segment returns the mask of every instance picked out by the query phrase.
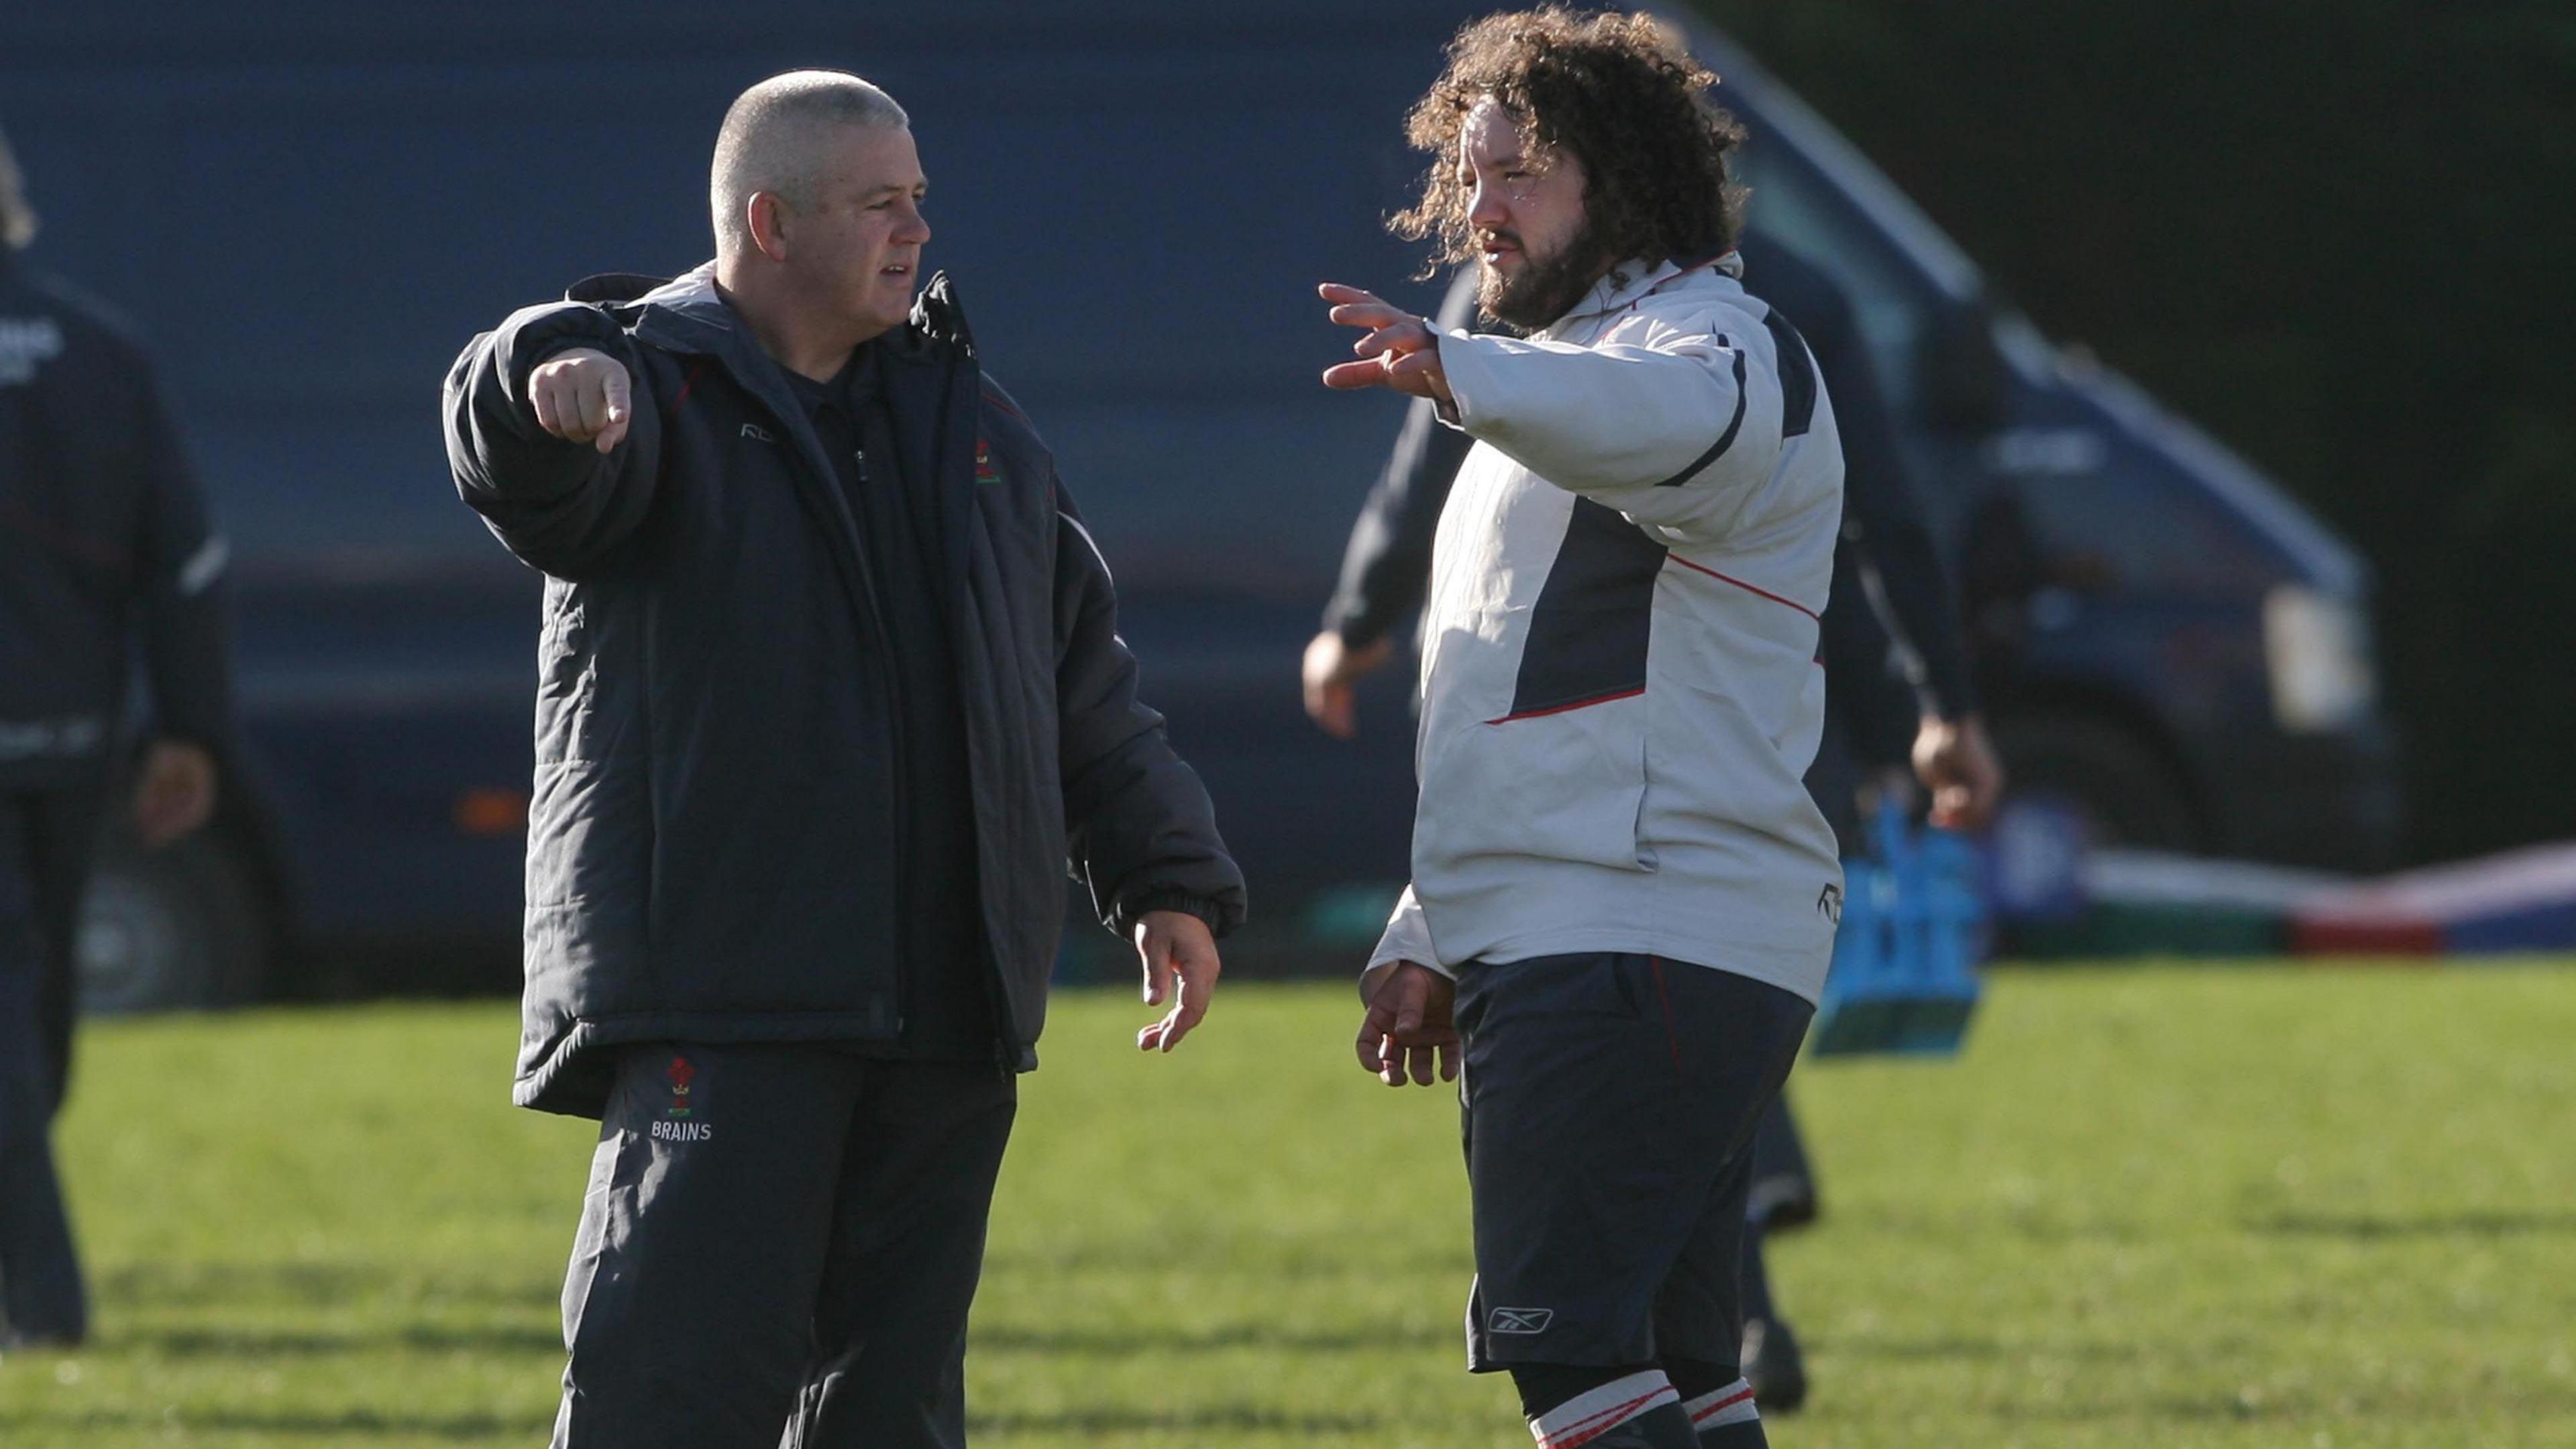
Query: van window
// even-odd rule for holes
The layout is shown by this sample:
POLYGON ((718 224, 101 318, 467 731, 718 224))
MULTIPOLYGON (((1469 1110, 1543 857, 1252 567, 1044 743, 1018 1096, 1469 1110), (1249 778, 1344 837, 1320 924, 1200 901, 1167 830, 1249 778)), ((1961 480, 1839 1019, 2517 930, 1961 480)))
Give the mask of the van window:
MULTIPOLYGON (((2117 465, 2069 472, 2036 470, 2007 473, 2045 555, 2056 560, 2057 583, 2084 589, 2238 599, 2263 590, 2280 577, 2281 566, 2243 522, 2199 489, 2174 487, 2170 475, 2117 465)), ((1998 450, 1989 444, 1989 462, 1998 450)))
MULTIPOLYGON (((1917 358, 1931 320, 1929 292, 1902 267, 1896 253, 1854 208, 1830 190, 1817 173, 1782 148, 1764 146, 1758 134, 1743 153, 1741 173, 1752 194, 1748 215, 1750 225, 1803 256, 1840 283, 1849 298, 1877 370, 1877 379, 1890 405, 1900 416, 1916 416, 1919 391, 1917 358)), ((1759 296, 1758 278, 1751 289, 1759 296)))

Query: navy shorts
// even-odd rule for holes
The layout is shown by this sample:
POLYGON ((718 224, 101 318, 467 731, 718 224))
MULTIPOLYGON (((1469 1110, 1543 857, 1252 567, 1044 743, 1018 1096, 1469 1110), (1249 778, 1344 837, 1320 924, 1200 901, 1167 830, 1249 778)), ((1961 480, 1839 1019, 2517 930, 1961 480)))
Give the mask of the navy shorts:
POLYGON ((1461 1091, 1478 1273, 1468 1312, 1469 1368, 1480 1373, 1526 1363, 1623 1367, 1674 1357, 1734 1366, 1741 1336, 1738 1265, 1755 1127, 1789 1073, 1813 1010, 1797 995, 1729 972, 1638 954, 1589 953, 1466 966, 1459 973, 1456 1017, 1465 1052, 1461 1091))

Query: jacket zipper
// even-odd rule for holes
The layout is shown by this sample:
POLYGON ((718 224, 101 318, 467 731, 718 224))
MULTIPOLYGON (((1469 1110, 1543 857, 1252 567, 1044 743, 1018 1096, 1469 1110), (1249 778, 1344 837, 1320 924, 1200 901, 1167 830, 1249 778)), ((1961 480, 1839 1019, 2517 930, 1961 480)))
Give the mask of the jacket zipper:
MULTIPOLYGON (((841 499, 841 507, 852 519, 852 557, 858 575, 862 620, 880 663, 875 672, 875 687, 893 739, 893 759, 887 772, 891 785, 889 821, 900 821, 906 803, 902 765, 905 746, 902 718, 889 673, 892 666, 893 646, 877 581, 867 558, 863 541, 855 536, 856 518, 855 500, 841 499)), ((889 829, 889 855, 894 858, 896 891, 903 892, 907 865, 902 830, 889 829)), ((902 962, 895 961, 897 997, 893 1041, 900 1041, 904 1018, 902 962)), ((836 470, 821 480, 827 498, 843 492, 836 464, 827 454, 825 461, 836 470)), ((854 450, 864 488, 869 480, 863 445, 854 450)), ((852 418, 853 428, 864 441, 864 419, 852 418)), ((903 949, 902 932, 898 928, 893 944, 899 956, 903 949)), ((793 435, 782 416, 780 425, 793 435)))
MULTIPOLYGON (((982 862, 983 828, 974 806, 975 753, 971 728, 967 739, 968 809, 975 850, 976 912, 994 1036, 994 1065, 998 1079, 1008 1080, 1015 1076, 1014 1032, 1009 989, 1002 970, 992 921, 986 906, 987 883, 982 862)), ((956 407, 960 367, 976 365, 969 359, 963 362, 952 352, 948 360, 948 407, 956 407)), ((950 597, 942 602, 948 607, 952 641, 962 643, 954 608, 963 580, 950 580, 950 597)), ((968 423, 980 438, 980 368, 966 382, 975 394, 966 404, 977 411, 968 423)), ((947 428, 943 427, 932 486, 947 488, 944 466, 951 460, 946 456, 947 428)), ((980 505, 971 489, 959 519, 959 527, 971 530, 980 514, 980 505)), ((961 647, 954 649, 961 673, 968 665, 969 651, 961 647)), ((948 541, 941 539, 943 555, 948 541)), ((962 687, 959 702, 963 713, 962 687)))
MULTIPOLYGON (((907 725, 890 677, 895 664, 890 630, 885 625, 886 607, 865 556, 864 539, 859 550, 862 577, 879 644, 878 689, 885 708, 893 746, 888 775, 891 783, 890 820, 895 823, 891 833, 897 895, 894 968, 897 993, 894 1041, 900 1044, 912 1003, 912 979, 909 964, 910 933, 905 924, 902 904, 914 899, 913 865, 909 857, 909 832, 904 826, 910 805, 908 788, 909 747, 907 725)), ((875 488, 864 444, 868 420, 855 416, 850 422, 863 443, 853 452, 862 491, 875 488)), ((858 509, 852 508, 854 524, 858 509)))

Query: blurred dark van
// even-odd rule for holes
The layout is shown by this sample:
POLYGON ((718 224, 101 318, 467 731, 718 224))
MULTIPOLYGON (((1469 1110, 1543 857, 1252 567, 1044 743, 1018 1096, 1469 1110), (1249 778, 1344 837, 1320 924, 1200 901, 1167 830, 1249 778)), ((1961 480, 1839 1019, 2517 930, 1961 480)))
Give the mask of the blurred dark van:
MULTIPOLYGON (((1317 280, 1353 280, 1428 310, 1437 292, 1381 226, 1419 172, 1399 124, 1470 5, 1419 0, 1314 0, 1300 7, 978 0, 896 10, 812 0, 560 6, 469 0, 403 7, 98 0, 0 11, 0 110, 47 226, 30 257, 128 308, 155 346, 190 445, 233 543, 246 759, 217 829, 159 858, 112 841, 83 942, 90 1004, 108 1010, 402 988, 506 989, 514 974, 538 588, 452 497, 434 415, 442 371, 469 334, 591 272, 679 273, 707 255, 706 160, 725 104, 750 80, 802 64, 852 67, 885 83, 911 111, 932 186, 930 264, 954 274, 987 360, 1045 431, 1120 578, 1127 635, 1182 750, 1207 776, 1273 942, 1329 916, 1338 891, 1401 880, 1411 803, 1410 734, 1398 681, 1370 694, 1358 745, 1328 742, 1300 714, 1294 673, 1355 511, 1398 421, 1393 399, 1328 396, 1314 374, 1347 345, 1312 299, 1317 280)), ((1692 31, 1756 138, 1746 159, 1759 219, 1849 284, 1967 592, 1995 726, 2023 788, 2070 802, 2107 838, 2301 863, 2366 866, 2390 854, 2396 828, 2389 749, 2374 695, 2366 565, 2240 459, 1992 300, 1975 266, 1834 131, 1711 30, 1692 31)))

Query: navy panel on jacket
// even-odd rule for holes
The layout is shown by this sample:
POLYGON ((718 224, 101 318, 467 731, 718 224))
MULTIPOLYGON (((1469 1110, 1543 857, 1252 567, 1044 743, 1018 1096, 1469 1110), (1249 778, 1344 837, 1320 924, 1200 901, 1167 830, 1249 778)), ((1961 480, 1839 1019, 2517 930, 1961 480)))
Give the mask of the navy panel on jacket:
MULTIPOLYGON (((1741 429, 1747 406, 1747 367, 1740 349, 1734 354, 1732 371, 1735 400, 1729 419, 1711 446, 1684 468, 1656 484, 1661 487, 1678 487, 1713 464, 1730 449, 1741 429)), ((1731 339, 1720 333, 1716 339, 1719 347, 1733 347, 1731 339)))
POLYGON ((1565 535, 1533 609, 1508 720, 1569 709, 1643 691, 1646 683, 1652 597, 1668 551, 1618 511, 1587 498, 1575 498, 1565 535))
POLYGON ((1772 337, 1778 361, 1776 370, 1783 394, 1783 417, 1782 436, 1784 441, 1810 432, 1818 389, 1817 379, 1810 353, 1801 336, 1777 307, 1770 307, 1763 320, 1772 337))

